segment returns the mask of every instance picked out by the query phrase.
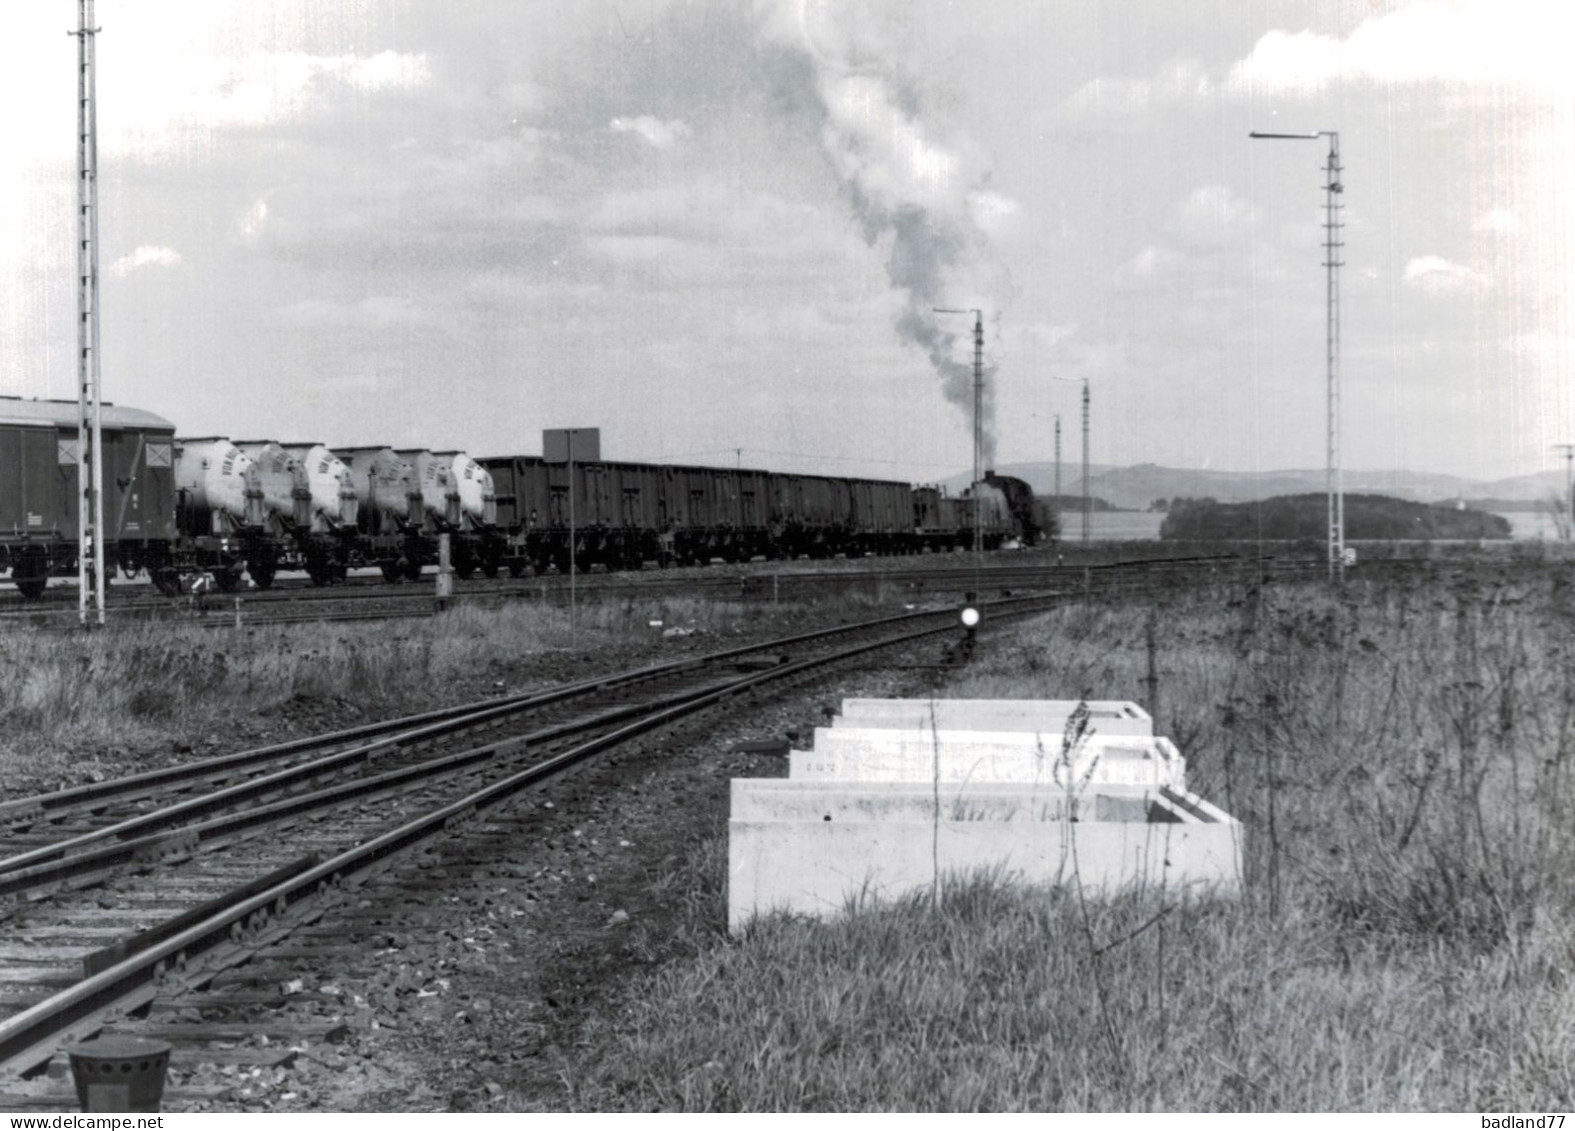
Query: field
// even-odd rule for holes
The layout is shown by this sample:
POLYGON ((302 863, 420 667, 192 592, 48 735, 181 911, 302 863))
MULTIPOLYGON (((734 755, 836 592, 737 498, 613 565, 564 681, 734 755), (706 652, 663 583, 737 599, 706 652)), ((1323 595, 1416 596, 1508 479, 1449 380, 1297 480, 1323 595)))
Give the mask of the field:
POLYGON ((220 752, 554 683, 790 633, 848 611, 657 597, 584 603, 573 627, 567 610, 518 602, 500 609, 460 608, 433 619, 232 629, 191 624, 135 624, 87 633, 18 629, 0 632, 0 662, 11 675, 0 686, 0 798, 136 771, 197 754, 220 752))
MULTIPOLYGON (((720 806, 684 810, 683 837, 701 841, 686 858, 658 848, 655 833, 627 834, 654 853, 631 881, 654 903, 627 936, 584 930, 618 955, 574 1012, 552 1021, 557 1048, 531 1076, 504 1073, 491 1109, 876 1110, 1567 1110, 1575 1106, 1575 931, 1575 832, 1571 775, 1575 730, 1575 593, 1568 564, 1487 560, 1397 583, 1357 580, 1338 598, 1319 585, 1174 595, 1147 605, 1070 607, 1017 626, 986 627, 977 659, 936 686, 940 696, 1130 698, 1145 703, 1188 758, 1191 787, 1244 821, 1246 888, 1240 900, 1184 900, 1154 889, 1103 901, 1016 885, 1009 874, 957 877, 896 907, 861 906, 836 924, 772 917, 738 940, 726 936, 726 823, 720 806)), ((431 621, 244 631, 171 626, 77 634, 18 631, 0 637, 0 657, 14 673, 0 694, 8 738, 0 756, 8 794, 427 707, 454 696, 471 699, 877 611, 853 602, 810 608, 618 601, 582 611, 574 634, 562 610, 457 611, 431 621)), ((448 1076, 454 1035, 437 1029, 410 1072, 448 1076)), ((517 1048, 525 1032, 503 1002, 486 1047, 517 1048)), ((712 743, 689 752, 696 777, 726 785, 712 743)), ((368 1064, 390 1062, 376 1027, 354 1038, 368 1064)), ((522 996, 567 965, 511 970, 522 996)), ((664 791, 640 790, 653 822, 679 813, 664 791)))
POLYGON ((894 908, 862 907, 833 925, 773 917, 736 942, 722 936, 725 842, 719 837, 675 886, 694 911, 693 956, 629 987, 621 1010, 587 1025, 569 1098, 579 1108, 783 1109, 1566 1110, 1575 1105, 1575 936, 1575 836, 1570 823, 1575 694, 1568 679, 1575 619, 1565 575, 1532 571, 1464 578, 1436 588, 1355 586, 1340 600, 1317 588, 1176 599, 1157 608, 1074 608, 993 635, 974 667, 939 690, 940 695, 1147 698, 1152 624, 1157 721, 1189 757, 1191 785, 1247 823, 1247 887, 1240 901, 1182 901, 1151 890, 1104 902, 1015 886, 1007 875, 964 877, 894 908))

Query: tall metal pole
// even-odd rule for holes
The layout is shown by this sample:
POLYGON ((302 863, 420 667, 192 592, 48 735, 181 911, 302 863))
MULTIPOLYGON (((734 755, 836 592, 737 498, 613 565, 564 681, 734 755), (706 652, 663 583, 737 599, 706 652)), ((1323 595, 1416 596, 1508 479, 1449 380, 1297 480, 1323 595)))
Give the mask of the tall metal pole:
MULTIPOLYGON (((1051 381, 1080 382, 1082 386, 1082 465, 1081 540, 1086 544, 1090 539, 1090 515, 1091 503, 1089 445, 1090 423, 1090 389, 1088 377, 1062 377, 1052 376, 1051 381)), ((1057 421, 1057 495, 1059 500, 1059 415, 1057 421)))
POLYGON ((1554 448, 1562 452, 1566 461, 1566 488, 1563 506, 1568 521, 1563 532, 1563 539, 1569 541, 1575 531, 1575 444, 1553 444, 1554 448))
POLYGON ((1083 489, 1081 538, 1086 545, 1090 538, 1090 474, 1089 451, 1090 416, 1090 394, 1088 379, 1083 377, 1082 402, 1082 469, 1083 489))
POLYGON ((973 471, 971 490, 974 533, 974 554, 982 556, 983 544, 980 486, 983 477, 982 460, 983 433, 982 404, 983 383, 982 364, 984 334, 981 308, 932 308, 933 312, 942 313, 961 314, 972 313, 975 319, 974 340, 973 471))
POLYGON ((569 506, 568 513, 568 541, 571 636, 571 647, 577 646, 577 602, 576 598, 577 564, 575 518, 575 502, 576 486, 574 476, 574 440, 577 429, 567 429, 567 461, 569 506))
POLYGON ((94 0, 79 0, 79 29, 73 33, 78 39, 78 330, 79 409, 78 414, 78 553, 79 623, 88 624, 90 592, 98 623, 105 623, 105 564, 103 526, 100 386, 97 157, 96 138, 96 68, 94 0))
MULTIPOLYGON (((1054 440, 1055 456, 1054 479, 1054 510, 1059 528, 1061 525, 1060 520, 1062 514, 1061 493, 1061 426, 1060 413, 1055 413, 1054 418, 1054 440)), ((1057 529, 1058 538, 1064 537, 1064 529, 1057 529)))
POLYGON ((982 459, 983 437, 982 403, 983 385, 982 366, 983 338, 982 311, 975 308, 974 347, 974 469, 973 473, 974 521, 974 550, 976 555, 982 555, 983 543, 980 487, 983 476, 982 459))
POLYGON ((1345 553, 1343 490, 1343 468, 1340 427, 1340 313, 1338 268, 1343 265, 1338 253, 1342 247, 1339 197, 1343 192, 1337 130, 1295 134, 1252 131, 1248 137, 1259 139, 1315 140, 1327 137, 1330 145, 1326 169, 1325 200, 1326 335, 1327 466, 1326 475, 1328 502, 1328 570, 1331 583, 1340 586, 1344 581, 1345 553))
POLYGON ((1343 245, 1339 238, 1339 195, 1343 192, 1337 132, 1329 131, 1330 147, 1327 165, 1325 239, 1327 292, 1327 459, 1328 467, 1330 574, 1335 585, 1343 584, 1345 563, 1343 488, 1343 473, 1340 424, 1340 351, 1339 250, 1343 245))

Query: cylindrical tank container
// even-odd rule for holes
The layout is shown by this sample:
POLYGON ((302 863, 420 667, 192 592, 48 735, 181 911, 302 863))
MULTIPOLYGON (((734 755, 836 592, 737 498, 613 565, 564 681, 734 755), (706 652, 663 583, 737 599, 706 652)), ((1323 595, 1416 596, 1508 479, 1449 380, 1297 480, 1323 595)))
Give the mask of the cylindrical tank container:
POLYGON ((336 527, 355 525, 358 508, 358 499, 352 474, 344 462, 323 444, 318 443, 286 444, 284 449, 297 459, 304 486, 310 497, 311 530, 315 533, 324 533, 336 527))
POLYGON ((358 522, 362 529, 370 533, 393 533, 382 529, 383 515, 402 522, 419 521, 421 491, 415 477, 415 466, 410 460, 385 447, 341 449, 337 453, 348 469, 358 502, 358 522))
POLYGON ((491 473, 466 453, 458 451, 433 453, 449 465, 451 480, 457 490, 461 523, 468 528, 495 525, 497 520, 494 482, 491 473))
POLYGON ((307 523, 309 497, 304 488, 304 475, 297 459, 275 441, 237 441, 236 446, 253 460, 256 486, 261 491, 264 509, 268 515, 293 526, 303 526, 307 523))
POLYGON ((241 526, 256 525, 262 521, 259 493, 256 489, 254 462, 231 441, 223 438, 177 439, 175 462, 175 482, 177 490, 185 493, 185 503, 191 510, 195 525, 215 534, 222 534, 241 526))
POLYGON ((459 495, 454 482, 452 454, 441 456, 428 450, 408 450, 397 453, 413 464, 426 512, 450 526, 457 526, 460 521, 459 495))

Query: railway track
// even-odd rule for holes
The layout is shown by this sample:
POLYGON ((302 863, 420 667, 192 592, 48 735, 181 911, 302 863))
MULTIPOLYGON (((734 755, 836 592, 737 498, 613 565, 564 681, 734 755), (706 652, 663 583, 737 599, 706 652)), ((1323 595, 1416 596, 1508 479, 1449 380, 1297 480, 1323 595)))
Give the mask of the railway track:
MULTIPOLYGON (((977 591, 982 594, 1045 590, 1119 593, 1167 578, 1191 578, 1201 571, 1267 574, 1289 579, 1319 569, 1319 562, 1299 559, 1258 559, 1226 554, 1215 557, 1142 559, 1095 565, 1003 564, 997 559, 982 567, 945 565, 893 568, 897 559, 885 559, 873 570, 864 559, 842 563, 841 568, 797 569, 774 563, 679 571, 585 575, 574 589, 580 603, 685 598, 760 603, 794 602, 861 592, 919 598, 977 591)), ((371 578, 353 578, 347 585, 322 589, 303 585, 239 594, 213 595, 200 604, 186 598, 176 600, 145 595, 111 604, 112 619, 131 622, 176 619, 213 627, 260 626, 323 621, 381 620, 431 616, 435 610, 433 590, 424 584, 391 585, 371 578)), ((490 606, 517 600, 565 608, 571 601, 569 578, 555 574, 524 581, 476 578, 457 583, 451 606, 490 606)), ((63 599, 75 591, 58 590, 62 597, 33 606, 0 600, 0 619, 73 627, 76 607, 63 599)))
MULTIPOLYGON (((228 996, 218 989, 225 972, 266 953, 274 963, 330 943, 366 902, 360 898, 390 867, 448 841, 458 828, 508 820, 508 800, 549 783, 586 760, 704 709, 784 681, 807 679, 876 650, 901 647, 956 628, 954 608, 896 616, 586 681, 547 692, 491 700, 0 804, 0 1069, 0 1088, 44 1066, 62 1044, 96 1032, 135 1032, 172 1039, 195 1061, 269 1066, 301 1043, 333 1039, 332 1019, 247 1025, 244 1036, 274 1041, 237 1052, 235 1024, 211 1020, 280 996, 271 982, 228 996)), ((1035 612, 1086 593, 1153 592, 1179 583, 1174 567, 1097 582, 990 602, 992 619, 1035 612)), ((1218 568, 1194 566, 1178 572, 1190 579, 1218 568)), ((41 1102, 61 1102, 46 1088, 41 1102)))
MULTIPOLYGON (((949 610, 888 618, 595 680, 551 693, 402 721, 380 734, 342 732, 318 742, 237 754, 195 765, 6 803, 0 889, 10 901, 0 913, 5 941, 0 952, 0 1072, 21 1075, 47 1061, 57 1048, 151 1003, 162 990, 199 990, 219 971, 324 915, 339 894, 412 849, 557 776, 589 757, 687 715, 782 680, 803 678, 871 652, 955 630, 954 612, 949 610)), ((1055 597, 998 602, 993 616, 1026 613, 1047 607, 1055 597)))

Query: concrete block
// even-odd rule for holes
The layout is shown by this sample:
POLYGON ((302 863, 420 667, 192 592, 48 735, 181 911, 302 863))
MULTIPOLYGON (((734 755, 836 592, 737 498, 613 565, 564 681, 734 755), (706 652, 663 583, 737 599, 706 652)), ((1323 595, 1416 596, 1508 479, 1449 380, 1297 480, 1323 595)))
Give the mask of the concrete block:
POLYGON ((745 821, 852 821, 929 820, 937 814, 950 821, 998 821, 1041 822, 1067 819, 1122 820, 1172 819, 1173 806, 1153 787, 1128 785, 1102 786, 1073 791, 1046 784, 968 782, 937 788, 930 782, 856 782, 777 779, 733 779, 730 818, 745 821))
POLYGON ((1185 787, 1185 761, 1168 738, 1096 736, 1082 740, 1068 756, 1062 753, 1062 734, 994 732, 864 729, 817 727, 813 751, 790 751, 790 777, 795 779, 857 781, 910 781, 1047 783, 1063 788, 1107 784, 1185 787))
MULTIPOLYGON (((1096 896, 1135 885, 1233 895, 1241 889, 1242 827, 1225 814, 1218 821, 1199 808, 1201 800, 1180 790, 1163 789, 1148 800, 1151 817, 1159 800, 1165 802, 1164 819, 1130 820, 1130 804, 1104 818, 1073 820, 1007 819, 915 819, 895 803, 882 819, 814 819, 772 818, 760 815, 795 792, 774 782, 734 781, 734 802, 739 808, 729 825, 729 927, 737 933, 756 915, 782 910, 829 918, 864 897, 884 900, 929 887, 937 876, 993 868, 1028 883, 1079 884, 1096 896)), ((848 792, 839 804, 856 807, 865 785, 839 785, 848 792)), ((985 790, 975 795, 981 799, 1005 796, 985 790)), ((820 807, 801 795, 808 812, 820 807)))
MULTIPOLYGON (((1080 703, 1076 700, 878 699, 849 698, 843 701, 842 714, 833 720, 833 726, 869 729, 891 728, 987 731, 1021 731, 1064 734, 1067 722, 1080 703)), ((1153 733, 1152 718, 1139 705, 1124 701, 1088 701, 1088 728, 1093 734, 1147 736, 1153 733)))

